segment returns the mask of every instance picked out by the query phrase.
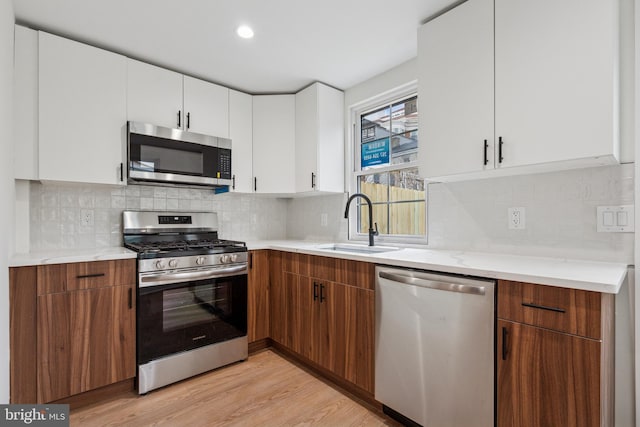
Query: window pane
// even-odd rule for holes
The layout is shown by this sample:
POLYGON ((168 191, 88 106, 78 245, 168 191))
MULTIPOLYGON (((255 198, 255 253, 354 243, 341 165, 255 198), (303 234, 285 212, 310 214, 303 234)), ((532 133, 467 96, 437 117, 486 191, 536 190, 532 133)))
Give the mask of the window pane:
POLYGON ((390 189, 389 192, 391 201, 425 201, 425 189, 424 180, 418 175, 418 168, 409 168, 400 170, 389 172, 390 189))
MULTIPOLYGON (((377 173, 360 176, 358 183, 358 192, 362 193, 368 196, 374 204, 380 202, 386 202, 389 200, 388 195, 388 190, 389 174, 385 172, 386 173, 377 173)), ((361 199, 357 199, 358 204, 362 203, 367 204, 361 199)))
MULTIPOLYGON (((380 234, 389 234, 388 225, 388 204, 373 204, 373 222, 378 224, 378 229, 380 234)), ((368 234, 369 226, 368 206, 365 202, 360 205, 360 233, 368 234)))
POLYGON ((399 164, 417 160, 418 134, 418 123, 417 98, 414 97, 407 100, 394 104, 391 109, 392 110, 391 125, 393 135, 391 139, 391 152, 392 164, 399 164))
POLYGON ((391 234, 412 235, 424 235, 425 233, 426 222, 425 213, 425 204, 424 200, 419 202, 390 203, 390 222, 392 225, 391 234))
POLYGON ((390 136, 390 130, 391 126, 390 119, 390 107, 385 107, 378 110, 365 114, 361 116, 361 143, 364 143, 385 138, 390 136))

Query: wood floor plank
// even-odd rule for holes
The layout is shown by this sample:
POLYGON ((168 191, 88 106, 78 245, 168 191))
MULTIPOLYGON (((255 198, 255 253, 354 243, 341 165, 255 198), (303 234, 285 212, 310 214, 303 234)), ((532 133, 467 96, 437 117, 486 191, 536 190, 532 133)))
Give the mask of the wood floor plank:
POLYGON ((205 426, 209 427, 222 426, 366 426, 398 426, 395 422, 371 411, 317 378, 271 351, 267 350, 251 356, 249 360, 199 376, 152 392, 145 396, 139 396, 133 392, 124 393, 107 401, 71 411, 71 425, 87 427, 98 426, 205 426))

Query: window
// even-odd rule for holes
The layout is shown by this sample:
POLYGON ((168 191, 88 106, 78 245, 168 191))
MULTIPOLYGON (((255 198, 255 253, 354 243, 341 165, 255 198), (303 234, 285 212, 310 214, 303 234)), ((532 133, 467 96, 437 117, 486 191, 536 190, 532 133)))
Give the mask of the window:
MULTIPOLYGON (((379 103, 366 109, 354 110, 354 171, 352 185, 353 192, 363 193, 371 199, 373 206, 373 219, 377 224, 381 236, 394 240, 418 239, 423 241, 426 236, 426 196, 424 180, 419 177, 417 163, 418 141, 418 119, 417 96, 415 94, 387 102, 379 103)), ((358 204, 358 216, 351 221, 352 238, 366 237, 369 228, 368 207, 362 199, 356 199, 358 204)))

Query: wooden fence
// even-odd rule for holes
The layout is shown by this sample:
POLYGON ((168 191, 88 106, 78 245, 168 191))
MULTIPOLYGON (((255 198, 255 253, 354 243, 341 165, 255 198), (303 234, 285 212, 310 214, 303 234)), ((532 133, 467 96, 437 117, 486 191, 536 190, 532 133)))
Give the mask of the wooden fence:
MULTIPOLYGON (((425 191, 414 190, 380 184, 361 182, 360 191, 370 197, 373 203, 373 220, 378 223, 378 229, 381 234, 424 235, 426 231, 426 210, 425 191), (393 203, 399 201, 406 201, 402 203, 393 203)), ((364 203, 360 206, 361 224, 360 232, 368 233, 368 206, 364 203)))

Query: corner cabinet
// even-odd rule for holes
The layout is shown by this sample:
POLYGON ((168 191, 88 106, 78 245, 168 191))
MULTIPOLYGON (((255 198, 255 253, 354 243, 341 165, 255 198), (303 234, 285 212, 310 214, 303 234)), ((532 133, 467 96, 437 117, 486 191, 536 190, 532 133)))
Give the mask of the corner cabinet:
POLYGON ((316 191, 321 192, 344 192, 344 93, 321 83, 315 83, 296 94, 295 99, 295 143, 296 193, 316 191))
POLYGON ((135 278, 136 265, 135 260, 122 260, 64 264, 45 265, 34 267, 11 268, 10 298, 11 302, 11 403, 48 403, 136 377, 135 346, 135 278))
POLYGON ((124 184, 123 161, 125 157, 126 109, 126 58, 120 55, 39 31, 39 180, 80 182, 103 184, 124 184))
POLYGON ((234 192, 249 193, 253 192, 253 97, 248 94, 233 90, 229 90, 229 136, 232 141, 233 146, 232 151, 232 184, 229 190, 234 192))
POLYGON ((470 0, 421 26, 418 35, 418 54, 421 143, 420 158, 421 174, 428 179, 445 181, 617 163, 619 158, 618 117, 616 105, 618 101, 617 1, 590 1, 570 0, 559 4, 551 0, 470 0), (572 22, 571 31, 567 31, 566 24, 572 22))
POLYGON ((255 193, 270 193, 287 195, 295 192, 295 99, 295 95, 255 95, 253 99, 253 188, 255 193))
POLYGON ((519 426, 530 427, 558 426, 575 427, 613 426, 613 355, 613 295, 570 289, 516 282, 498 281, 497 362, 497 427, 519 426))
POLYGON ((224 87, 132 59, 127 59, 127 120, 143 122, 170 128, 181 129, 213 136, 229 138, 229 89, 224 87))
POLYGON ((284 252, 274 252, 271 268, 276 273, 271 282, 271 338, 275 341, 307 360, 372 395, 374 388, 374 265, 370 263, 284 252))

